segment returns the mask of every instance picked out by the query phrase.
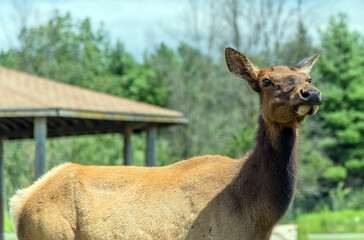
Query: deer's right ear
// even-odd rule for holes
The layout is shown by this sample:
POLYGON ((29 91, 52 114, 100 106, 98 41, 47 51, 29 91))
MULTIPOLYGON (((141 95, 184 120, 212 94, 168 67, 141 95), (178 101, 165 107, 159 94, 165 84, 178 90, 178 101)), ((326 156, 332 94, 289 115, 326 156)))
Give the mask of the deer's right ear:
POLYGON ((226 48, 225 51, 225 56, 227 65, 231 73, 238 77, 238 78, 245 79, 249 84, 254 91, 259 92, 259 85, 257 80, 258 70, 249 60, 248 58, 241 53, 231 48, 226 48))

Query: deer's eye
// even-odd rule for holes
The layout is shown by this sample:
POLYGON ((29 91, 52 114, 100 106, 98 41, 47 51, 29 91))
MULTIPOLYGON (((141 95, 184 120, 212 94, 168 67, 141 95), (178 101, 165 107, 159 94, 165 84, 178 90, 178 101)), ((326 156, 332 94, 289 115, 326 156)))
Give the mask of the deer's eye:
POLYGON ((308 81, 310 84, 312 81, 311 77, 308 81))
POLYGON ((272 84, 270 80, 266 78, 262 80, 262 83, 264 87, 267 87, 271 85, 272 84))

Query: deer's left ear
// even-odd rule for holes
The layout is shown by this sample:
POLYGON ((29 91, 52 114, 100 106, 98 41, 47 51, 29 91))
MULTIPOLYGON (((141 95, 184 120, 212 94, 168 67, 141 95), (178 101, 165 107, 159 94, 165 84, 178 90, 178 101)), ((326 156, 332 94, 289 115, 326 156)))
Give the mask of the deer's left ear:
POLYGON ((299 70, 308 74, 310 71, 313 65, 316 61, 319 56, 321 55, 322 51, 322 50, 320 51, 314 55, 306 58, 299 62, 295 67, 299 69, 301 69, 299 70))

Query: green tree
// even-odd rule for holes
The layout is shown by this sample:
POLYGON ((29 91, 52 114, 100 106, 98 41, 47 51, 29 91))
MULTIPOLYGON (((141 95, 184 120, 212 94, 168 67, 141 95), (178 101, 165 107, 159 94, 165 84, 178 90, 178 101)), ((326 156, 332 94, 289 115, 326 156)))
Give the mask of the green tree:
POLYGON ((311 55, 313 55, 315 50, 312 44, 312 40, 310 36, 309 36, 306 28, 303 22, 299 20, 297 27, 296 34, 292 40, 283 45, 281 53, 280 52, 279 63, 277 64, 282 64, 290 66, 295 66, 298 62, 299 61, 311 55))
POLYGON ((44 25, 31 28, 23 28, 19 36, 20 50, 14 49, 10 51, 16 60, 15 68, 24 71, 41 76, 63 82, 86 87, 88 86, 88 80, 94 78, 104 72, 106 68, 105 53, 108 49, 108 44, 107 35, 101 26, 96 32, 92 30, 91 21, 87 18, 81 21, 74 21, 69 13, 61 15, 57 10, 51 19, 44 25))
POLYGON ((171 83, 174 78, 178 78, 178 74, 180 73, 181 63, 177 57, 177 55, 173 50, 163 43, 156 48, 156 49, 153 53, 145 56, 144 59, 144 70, 149 70, 154 72, 154 75, 148 79, 148 84, 154 97, 154 104, 166 107, 168 106, 169 99, 171 92, 171 83))
POLYGON ((245 152, 244 147, 238 145, 232 140, 235 136, 237 132, 247 124, 254 127, 257 117, 257 96, 251 97, 253 94, 249 87, 244 82, 237 79, 230 74, 223 59, 214 59, 201 51, 186 44, 181 44, 176 52, 178 63, 172 65, 170 69, 174 69, 175 73, 168 73, 171 75, 170 82, 169 107, 183 112, 189 120, 189 124, 184 127, 177 127, 171 130, 169 137, 176 155, 185 158, 205 154, 226 154, 233 157, 242 156, 245 152))
POLYGON ((324 100, 320 116, 323 123, 320 146, 324 152, 333 162, 334 166, 328 169, 324 174, 326 178, 335 182, 345 179, 347 184, 351 186, 360 186, 363 184, 364 168, 364 74, 364 44, 363 37, 358 33, 349 30, 347 24, 347 17, 342 14, 337 17, 332 17, 327 29, 320 32, 321 36, 322 46, 325 52, 317 65, 318 70, 321 75, 321 88, 324 100))

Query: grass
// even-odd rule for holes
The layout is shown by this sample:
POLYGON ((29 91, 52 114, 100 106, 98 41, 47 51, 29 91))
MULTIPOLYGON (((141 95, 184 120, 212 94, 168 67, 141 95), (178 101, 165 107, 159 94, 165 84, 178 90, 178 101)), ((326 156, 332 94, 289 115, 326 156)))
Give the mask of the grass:
POLYGON ((7 233, 14 233, 15 231, 12 220, 8 212, 9 211, 5 211, 4 218, 4 231, 7 233))
MULTIPOLYGON (((15 231, 12 220, 8 212, 9 211, 5 211, 4 218, 4 232, 7 233, 15 233, 15 231)), ((11 237, 6 237, 5 235, 5 240, 17 240, 17 238, 11 237)))
POLYGON ((309 233, 364 233, 364 210, 345 210, 337 212, 325 211, 317 213, 299 215, 295 222, 298 226, 299 231, 298 235, 300 240, 306 240, 309 233))

